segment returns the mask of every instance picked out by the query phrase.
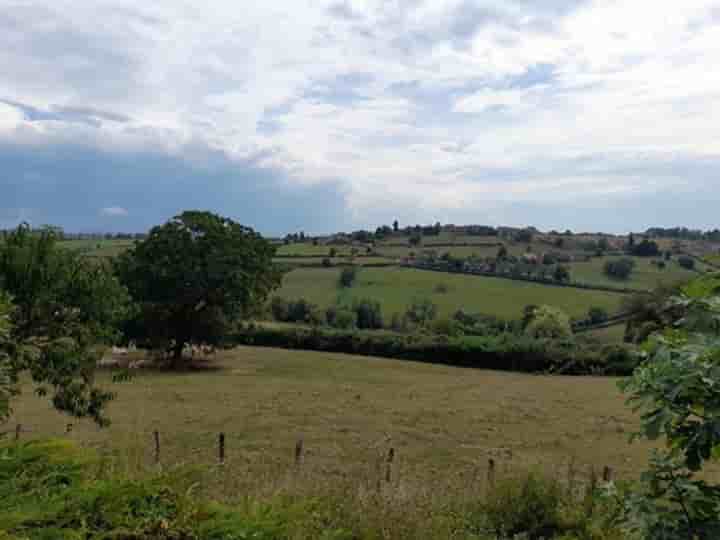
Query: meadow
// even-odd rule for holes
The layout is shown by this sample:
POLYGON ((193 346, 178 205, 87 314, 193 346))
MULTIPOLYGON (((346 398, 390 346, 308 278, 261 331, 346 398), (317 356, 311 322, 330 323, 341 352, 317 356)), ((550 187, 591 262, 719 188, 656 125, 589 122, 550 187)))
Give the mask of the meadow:
MULTIPOLYGON (((317 479, 375 483, 378 463, 392 446, 396 451, 392 478, 407 489, 485 477, 488 458, 497 461, 499 474, 517 474, 536 468, 566 472, 571 465, 584 477, 591 467, 611 466, 620 478, 636 474, 647 461, 647 444, 628 444, 628 435, 638 426, 638 420, 624 403, 615 378, 543 376, 466 369, 346 355, 242 347, 220 353, 203 369, 182 373, 140 370, 130 382, 111 384, 118 397, 110 406, 111 427, 102 430, 88 422, 75 422, 68 436, 87 446, 122 456, 129 469, 139 472, 154 469, 153 431, 159 431, 162 466, 216 464, 219 432, 226 433, 226 473, 209 487, 216 496, 229 497, 239 489, 273 484, 293 470, 296 441, 303 440, 303 469, 317 479)), ((11 422, 24 425, 23 439, 65 435, 68 418, 56 413, 46 401, 27 391, 16 401, 11 422)), ((110 373, 99 374, 103 385, 109 385, 110 373)))
POLYGON ((624 287, 649 290, 657 287, 662 284, 673 284, 680 281, 688 281, 696 277, 697 273, 683 268, 674 260, 666 261, 666 268, 662 269, 652 264, 653 259, 641 257, 631 257, 635 262, 635 268, 628 279, 622 280, 611 278, 604 273, 604 266, 608 260, 618 259, 620 257, 594 257, 588 262, 575 262, 568 265, 572 281, 596 285, 619 287, 624 287))
POLYGON ((104 258, 115 257, 130 247, 134 244, 134 240, 114 239, 84 239, 82 240, 64 240, 58 242, 58 246, 62 248, 84 252, 86 256, 104 258))
POLYGON ((350 301, 354 298, 372 298, 381 302, 385 317, 389 319, 395 313, 401 314, 415 298, 430 298, 438 307, 440 317, 450 316, 460 308, 473 313, 489 314, 514 319, 521 317, 523 308, 530 304, 548 304, 561 308, 572 316, 583 317, 591 306, 603 307, 612 313, 618 311, 624 295, 599 291, 558 287, 496 278, 434 272, 394 267, 390 268, 369 268, 361 270, 358 275, 357 283, 350 289, 339 289, 337 285, 340 270, 336 269, 297 269, 285 275, 282 286, 275 294, 288 299, 304 298, 323 307, 335 304, 337 300, 350 301), (448 292, 438 292, 441 284, 448 292))

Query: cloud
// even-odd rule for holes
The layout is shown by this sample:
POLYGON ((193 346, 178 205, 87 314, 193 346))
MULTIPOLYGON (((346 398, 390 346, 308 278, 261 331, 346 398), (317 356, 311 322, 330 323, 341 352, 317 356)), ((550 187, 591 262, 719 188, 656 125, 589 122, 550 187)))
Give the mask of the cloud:
POLYGON ((100 210, 100 215, 107 217, 127 217, 129 214, 128 210, 121 207, 113 206, 111 207, 105 207, 100 210))
MULTIPOLYGON (((323 230, 391 221, 396 216, 415 221, 501 220, 511 223, 527 223, 527 208, 588 208, 586 216, 563 213, 570 221, 593 219, 598 228, 618 228, 617 218, 590 203, 594 197, 612 198, 616 207, 640 201, 640 195, 671 201, 682 183, 697 190, 718 180, 712 165, 720 159, 720 123, 713 111, 720 110, 720 72, 714 67, 720 51, 720 17, 714 0, 690 0, 682 3, 606 0, 409 0, 404 2, 345 0, 242 4, 219 0, 211 8, 178 1, 109 0, 99 3, 0 0, 0 144, 17 152, 41 152, 45 165, 33 173, 52 178, 52 162, 63 172, 64 149, 75 148, 79 156, 95 156, 92 167, 123 166, 120 172, 78 167, 72 184, 77 193, 124 190, 107 184, 123 181, 139 190, 128 170, 144 179, 144 190, 171 193, 169 181, 147 173, 161 162, 172 169, 182 201, 206 201, 228 209, 249 191, 270 205, 298 193, 315 211, 295 213, 323 230), (214 199, 204 191, 209 169, 225 197, 214 199), (323 190, 339 211, 322 217, 323 190)), ((108 195, 93 200, 93 215, 109 201, 133 209, 133 225, 143 223, 142 212, 158 217, 160 213, 108 195)), ((53 200, 34 202, 24 197, 10 208, 44 207, 47 216, 53 200)), ((712 213, 698 216, 691 212, 683 219, 713 222, 712 213)), ((10 185, 21 194, 35 189, 31 183, 10 185)), ((651 225, 669 218, 640 212, 651 225)), ((63 218, 87 228, 92 222, 63 218)))

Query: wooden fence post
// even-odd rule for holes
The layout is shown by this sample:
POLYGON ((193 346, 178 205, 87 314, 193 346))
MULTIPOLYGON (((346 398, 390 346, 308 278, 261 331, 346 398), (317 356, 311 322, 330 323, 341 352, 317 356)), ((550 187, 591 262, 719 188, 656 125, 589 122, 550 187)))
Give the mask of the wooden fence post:
POLYGON ((17 424, 16 426, 15 433, 15 441, 19 441, 21 434, 22 430, 22 426, 21 424, 17 424))
POLYGON ((487 482, 489 487, 494 487, 495 483, 495 462, 493 458, 489 458, 488 463, 487 482))
POLYGON ((160 435, 158 430, 154 430, 153 434, 154 440, 154 457, 155 463, 156 465, 160 463, 160 435))
POLYGON ((295 465, 299 467, 302 463, 303 457, 303 439, 299 439, 296 444, 295 447, 294 457, 295 461, 295 465))
POLYGON ((386 460, 386 472, 385 479, 386 483, 390 483, 392 478, 392 468, 395 455, 395 450, 392 446, 388 452, 386 460))
POLYGON ((225 434, 220 432, 219 437, 219 462, 221 465, 224 464, 225 460, 225 434))
POLYGON ((607 483, 612 481, 612 476, 613 472, 611 467, 607 466, 605 466, 603 470, 603 481, 607 483))

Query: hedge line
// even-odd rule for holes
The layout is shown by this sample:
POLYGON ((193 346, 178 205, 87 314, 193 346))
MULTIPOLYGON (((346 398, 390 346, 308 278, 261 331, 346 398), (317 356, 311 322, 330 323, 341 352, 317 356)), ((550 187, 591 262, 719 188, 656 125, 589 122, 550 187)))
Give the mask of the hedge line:
POLYGON ((555 342, 508 334, 497 336, 470 336, 455 338, 436 336, 344 331, 322 329, 249 327, 235 334, 232 344, 374 356, 463 367, 536 373, 551 373, 573 375, 629 375, 637 364, 637 357, 628 347, 620 345, 607 345, 598 347, 580 346, 571 341, 555 342))
POLYGON ((476 271, 455 270, 439 265, 432 266, 428 265, 412 264, 404 264, 401 266, 422 270, 450 273, 454 273, 470 275, 479 275, 485 277, 489 277, 536 283, 560 287, 585 289, 627 294, 638 293, 649 293, 649 290, 624 287, 615 287, 583 283, 571 281, 569 282, 560 282, 550 279, 545 279, 537 277, 516 276, 491 272, 476 271))

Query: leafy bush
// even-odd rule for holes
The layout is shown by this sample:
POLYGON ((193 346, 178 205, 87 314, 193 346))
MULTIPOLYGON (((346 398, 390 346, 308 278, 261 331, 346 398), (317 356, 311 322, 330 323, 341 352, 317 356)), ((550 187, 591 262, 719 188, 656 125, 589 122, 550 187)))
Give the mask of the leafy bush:
POLYGON ((348 288, 352 287, 355 283, 357 278, 358 273, 358 269, 356 266, 344 267, 339 278, 339 286, 342 288, 348 288))
POLYGON ((352 310, 355 314, 356 318, 356 324, 359 329, 383 329, 383 320, 381 306, 379 302, 371 299, 360 299, 353 301, 352 310))
POLYGON ((553 278, 557 281, 561 283, 570 282, 570 273, 567 267, 562 265, 558 265, 555 269, 553 274, 553 278))
POLYGON ((437 314, 437 307, 429 298, 425 298, 421 299, 414 299, 411 305, 406 308, 405 316, 408 320, 411 323, 418 326, 426 326, 433 320, 434 320, 437 314))
POLYGON ((604 272, 607 276, 615 279, 628 280, 635 266, 635 260, 625 257, 620 259, 608 260, 604 266, 604 272))
POLYGON ((691 257, 684 255, 679 257, 677 261, 680 266, 684 268, 689 270, 693 270, 695 267, 695 260, 691 257))
POLYGON ((524 478, 505 480, 491 490, 486 501, 482 506, 490 531, 501 538, 511 538, 523 534, 525 539, 536 540, 543 538, 552 538, 563 529, 562 519, 563 489, 556 479, 542 478, 536 474, 531 474, 524 478))
POLYGON ((333 265, 331 258, 326 257, 322 259, 322 266, 326 268, 332 267, 333 265))
POLYGON ((432 322, 431 329, 436 334, 451 337, 460 337, 463 333, 462 325, 453 319, 443 318, 442 319, 438 319, 432 322))
POLYGON ((256 327, 245 329, 235 335, 235 343, 239 345, 261 346, 378 356, 424 362, 476 368, 529 372, 552 372, 573 375, 601 374, 614 375, 628 375, 637 363, 637 356, 630 349, 623 346, 599 347, 583 344, 579 345, 570 340, 557 340, 536 339, 531 336, 508 334, 451 337, 422 334, 397 334, 356 331, 344 331, 327 329, 277 328, 256 327))
POLYGON ((606 322, 609 318, 609 314, 605 308, 595 306, 590 308, 588 312, 588 320, 592 324, 598 324, 606 322))
POLYGON ((572 335, 572 331, 569 318, 565 313, 558 309, 550 306, 541 306, 533 311, 532 316, 525 330, 527 334, 535 338, 548 338, 552 339, 565 338, 572 335))
POLYGON ((445 294, 449 292, 449 287, 447 284, 443 283, 437 283, 434 288, 434 292, 438 294, 445 294))

